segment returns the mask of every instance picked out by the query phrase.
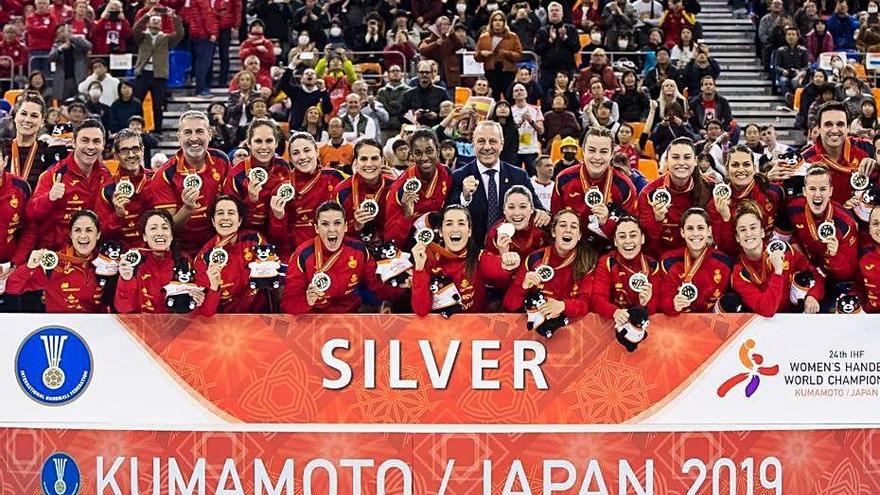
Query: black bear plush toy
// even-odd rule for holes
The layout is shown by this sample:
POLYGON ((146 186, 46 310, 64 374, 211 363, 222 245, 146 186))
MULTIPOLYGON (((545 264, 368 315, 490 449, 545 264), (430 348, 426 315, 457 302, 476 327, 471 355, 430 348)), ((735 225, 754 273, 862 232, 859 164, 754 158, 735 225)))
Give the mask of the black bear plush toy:
POLYGON ((406 272, 413 267, 411 260, 411 255, 400 251, 397 247, 395 241, 391 240, 383 244, 376 249, 377 266, 376 273, 379 278, 385 283, 393 287, 397 287, 405 283, 411 276, 406 272))
POLYGON ((841 293, 836 300, 836 314, 853 314, 862 313, 862 309, 858 295, 847 293, 841 293))
POLYGON ((95 268, 96 279, 100 287, 105 287, 112 284, 118 276, 118 268, 122 250, 121 244, 112 240, 102 241, 99 247, 99 255, 91 262, 95 268))
POLYGON ((194 282, 196 271, 192 266, 185 262, 174 265, 172 280, 169 284, 165 286, 166 296, 166 303, 172 313, 188 313, 192 311, 196 308, 196 304, 191 294, 191 290, 199 288, 194 282))
POLYGON ((431 275, 429 288, 432 294, 432 311, 440 314, 445 318, 450 318, 453 314, 462 312, 463 308, 461 304, 461 296, 455 284, 452 279, 441 273, 431 275))
POLYGON ((642 341, 648 337, 647 328, 649 324, 648 313, 647 308, 640 306, 636 306, 628 309, 629 317, 627 323, 615 329, 617 340, 628 352, 634 352, 642 341))
POLYGON ((279 289, 283 283, 284 269, 276 252, 276 246, 273 244, 262 244, 255 246, 254 251, 255 259, 247 265, 250 270, 249 279, 249 285, 251 289, 279 289))
POLYGON ((524 304, 527 314, 527 330, 534 330, 544 337, 549 339, 557 330, 569 324, 569 319, 563 314, 553 318, 547 319, 538 311, 539 307, 546 303, 546 297, 541 289, 534 288, 527 293, 524 304))

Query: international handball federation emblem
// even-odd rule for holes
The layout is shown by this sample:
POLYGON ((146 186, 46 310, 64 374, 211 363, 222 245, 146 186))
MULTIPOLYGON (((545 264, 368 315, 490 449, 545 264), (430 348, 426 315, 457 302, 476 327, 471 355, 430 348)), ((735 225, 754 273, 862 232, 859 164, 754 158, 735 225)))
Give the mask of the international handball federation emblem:
POLYGON ((748 379, 749 381, 745 389, 745 396, 749 399, 757 390, 761 381, 761 376, 774 376, 778 374, 779 370, 779 365, 767 366, 762 366, 764 363, 763 355, 753 352, 756 344, 753 339, 748 339, 740 346, 739 353, 739 359, 742 364, 747 370, 731 377, 719 386, 717 393, 718 396, 723 398, 730 390, 740 383, 748 379))
POLYGON ((80 472, 76 463, 72 457, 64 453, 54 453, 44 463, 41 473, 41 484, 42 490, 45 495, 75 495, 79 492, 80 486, 80 472))
POLYGON ((62 405, 77 399, 84 391, 90 382, 92 374, 92 359, 91 352, 83 339, 70 329, 58 326, 42 327, 28 336, 19 348, 16 358, 16 375, 20 386, 33 400, 46 405, 62 405))

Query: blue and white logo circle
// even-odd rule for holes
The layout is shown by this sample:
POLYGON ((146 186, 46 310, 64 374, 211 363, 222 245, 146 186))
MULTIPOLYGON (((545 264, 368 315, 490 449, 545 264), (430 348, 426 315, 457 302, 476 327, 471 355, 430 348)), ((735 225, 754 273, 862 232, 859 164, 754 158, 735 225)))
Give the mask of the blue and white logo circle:
POLYGON ((47 459, 44 464, 41 473, 41 487, 45 495, 75 495, 79 492, 81 484, 80 471, 74 459, 66 453, 56 452, 47 459))
POLYGON ((78 334, 67 328, 59 326, 48 326, 39 329, 28 336, 21 345, 16 356, 16 377, 23 391, 34 400, 45 405, 63 405, 76 399, 85 391, 91 380, 93 363, 90 349, 85 342, 78 334))

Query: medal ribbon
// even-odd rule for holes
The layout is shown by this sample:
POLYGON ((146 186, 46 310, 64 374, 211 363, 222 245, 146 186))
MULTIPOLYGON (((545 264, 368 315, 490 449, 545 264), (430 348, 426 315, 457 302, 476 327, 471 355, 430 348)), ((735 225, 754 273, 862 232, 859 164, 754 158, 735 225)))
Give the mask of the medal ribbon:
POLYGON ((188 174, 196 173, 197 174, 205 170, 206 166, 214 167, 214 162, 212 157, 210 153, 206 153, 206 161, 204 166, 199 170, 189 166, 185 159, 184 155, 182 151, 178 151, 176 156, 177 164, 177 168, 178 172, 185 172, 188 174))
POLYGON ((689 249, 685 249, 684 254, 684 268, 683 281, 686 283, 690 283, 705 260, 710 249, 706 247, 695 260, 691 260, 689 249))
POLYGON ((315 272, 325 272, 331 268, 340 257, 344 250, 340 247, 324 264, 323 257, 323 244, 320 238, 316 236, 314 243, 315 247, 315 272))
POLYGON ((321 176, 320 170, 316 170, 313 178, 301 189, 296 187, 296 169, 292 167, 289 170, 288 175, 290 178, 291 184, 294 185, 295 191, 295 197, 303 198, 318 182, 321 176))
POLYGON ((59 265, 63 263, 67 263, 81 268, 87 265, 91 260, 91 258, 87 259, 82 258, 76 255, 76 254, 71 246, 67 246, 63 251, 57 253, 59 260, 59 265))
POLYGON ((38 146, 36 142, 33 143, 31 147, 23 169, 21 168, 20 161, 20 154, 17 142, 13 139, 11 146, 11 172, 18 177, 26 181, 34 162, 38 146))
MULTIPOLYGON (((643 254, 641 252, 639 255, 639 261, 641 265, 641 269, 638 273, 642 273, 647 276, 649 274, 649 270, 648 265, 643 254)), ((630 268, 622 261, 618 260, 618 264, 620 264, 626 271, 632 275, 638 272, 630 268)))
POLYGON ((665 188, 671 192, 681 193, 688 192, 692 190, 694 186, 693 177, 689 177, 687 184, 684 189, 680 190, 672 184, 670 173, 663 174, 663 184, 665 188))
MULTIPOLYGON (((433 176, 427 189, 425 192, 425 197, 432 197, 436 186, 438 182, 439 171, 435 165, 435 170, 433 176)), ((405 174, 407 179, 412 178, 416 178, 421 181, 424 182, 418 175, 418 171, 417 167, 410 167, 405 174)))
POLYGON ((542 257, 542 264, 551 266, 555 271, 566 267, 572 264, 577 254, 575 249, 564 259, 562 263, 557 266, 550 265, 550 259, 554 246, 549 246, 544 249, 544 253, 542 257))
MULTIPOLYGON (((360 209, 361 202, 359 197, 358 188, 359 188, 360 176, 356 174, 352 180, 352 189, 353 209, 356 210, 360 209)), ((379 186, 375 193, 369 194, 365 194, 365 199, 374 199, 381 198, 381 195, 385 187, 386 183, 381 174, 379 177, 379 186)))
POLYGON ((751 183, 742 190, 741 192, 737 193, 737 199, 743 199, 748 197, 751 192, 754 188, 756 183, 753 178, 751 183))
POLYGON ((465 249, 459 254, 454 253, 444 247, 441 246, 434 242, 433 242, 426 247, 434 256, 435 260, 442 258, 451 259, 464 259, 467 255, 467 249, 465 249))
MULTIPOLYGON (((604 179, 605 186, 603 191, 603 199, 606 204, 611 204, 611 188, 613 171, 611 166, 609 166, 606 171, 604 179)), ((585 195, 590 188, 593 188, 586 170, 586 165, 582 165, 579 170, 579 176, 583 191, 585 195)))
MULTIPOLYGON (((811 236, 815 241, 820 241, 818 236, 817 227, 813 218, 813 213, 809 210, 809 206, 805 205, 805 213, 806 223, 811 236)), ((829 203, 828 207, 827 207, 824 221, 831 221, 833 217, 833 209, 831 204, 829 203)))
POLYGON ((761 266, 761 271, 760 275, 754 270, 752 261, 746 258, 744 254, 740 254, 740 260, 752 279, 756 285, 761 285, 765 279, 767 274, 767 268, 768 264, 766 251, 764 251, 759 262, 761 266))

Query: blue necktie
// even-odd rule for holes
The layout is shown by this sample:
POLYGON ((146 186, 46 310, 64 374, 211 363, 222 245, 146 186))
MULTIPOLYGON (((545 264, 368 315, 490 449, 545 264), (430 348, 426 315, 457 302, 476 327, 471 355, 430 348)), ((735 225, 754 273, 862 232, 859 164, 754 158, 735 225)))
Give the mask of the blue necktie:
POLYGON ((500 216, 500 211, 498 197, 498 192, 494 176, 497 170, 493 169, 488 169, 485 173, 487 177, 487 181, 488 217, 488 224, 489 226, 493 225, 500 216))

